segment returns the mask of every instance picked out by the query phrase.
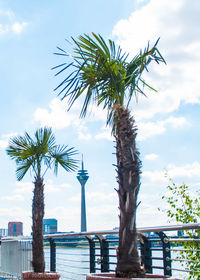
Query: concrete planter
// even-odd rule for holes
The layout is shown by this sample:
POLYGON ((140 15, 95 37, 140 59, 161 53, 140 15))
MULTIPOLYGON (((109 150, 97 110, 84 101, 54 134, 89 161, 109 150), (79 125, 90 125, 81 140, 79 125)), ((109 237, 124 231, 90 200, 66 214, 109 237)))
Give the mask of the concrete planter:
POLYGON ((50 272, 38 273, 27 271, 23 272, 22 273, 22 279, 25 280, 59 280, 60 276, 60 274, 55 272, 50 272))
POLYGON ((147 274, 146 273, 145 278, 116 278, 114 273, 91 273, 93 274, 89 274, 86 276, 86 280, 129 280, 133 279, 138 280, 142 280, 146 279, 151 280, 182 280, 177 278, 172 277, 159 275, 147 274))

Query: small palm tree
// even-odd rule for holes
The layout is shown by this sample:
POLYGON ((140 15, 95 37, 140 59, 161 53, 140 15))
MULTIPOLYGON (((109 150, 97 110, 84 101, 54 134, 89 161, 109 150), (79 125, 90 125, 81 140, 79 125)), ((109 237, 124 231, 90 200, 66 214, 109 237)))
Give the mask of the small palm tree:
POLYGON ((55 137, 50 128, 40 128, 35 133, 35 139, 32 139, 26 131, 24 136, 18 136, 10 139, 8 148, 6 150, 7 154, 15 161, 17 166, 16 173, 17 179, 21 181, 29 169, 34 175, 34 191, 32 207, 32 236, 33 240, 32 244, 33 254, 33 258, 32 263, 34 272, 44 272, 45 268, 43 245, 43 228, 44 206, 44 176, 48 169, 54 169, 54 173, 57 174, 58 169, 58 165, 61 165, 67 172, 76 170, 77 166, 77 161, 72 157, 77 153, 73 148, 69 148, 66 146, 55 145, 55 137))
POLYGON ((60 48, 58 55, 62 55, 70 58, 70 61, 52 68, 59 69, 56 75, 60 74, 61 72, 71 70, 63 81, 59 84, 55 90, 58 91, 62 98, 69 97, 69 109, 80 96, 84 95, 85 99, 83 105, 80 116, 85 118, 89 105, 92 100, 97 106, 102 105, 104 109, 107 109, 107 124, 111 125, 113 134, 116 140, 116 148, 118 183, 119 187, 117 191, 119 198, 120 221, 119 230, 119 243, 117 255, 116 277, 137 277, 145 274, 141 265, 137 248, 136 218, 137 198, 140 185, 141 162, 139 158, 139 153, 136 147, 136 141, 137 129, 134 120, 129 111, 129 105, 133 96, 139 94, 145 95, 143 88, 146 87, 152 90, 156 91, 151 87, 142 79, 142 75, 152 60, 158 63, 165 62, 157 48, 157 42, 151 49, 149 46, 128 62, 128 55, 122 52, 120 47, 116 48, 115 43, 110 39, 107 45, 105 41, 100 35, 92 33, 92 36, 86 35, 81 36, 76 40, 72 38, 74 43, 74 51, 73 55, 69 55, 66 51, 60 48))

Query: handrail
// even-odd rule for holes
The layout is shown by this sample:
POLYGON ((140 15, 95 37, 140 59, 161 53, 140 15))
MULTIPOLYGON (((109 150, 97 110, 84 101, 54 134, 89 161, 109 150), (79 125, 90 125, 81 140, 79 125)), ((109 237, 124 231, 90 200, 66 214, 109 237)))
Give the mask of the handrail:
MULTIPOLYGON (((148 227, 138 228, 137 231, 138 233, 153 232, 173 231, 178 230, 183 230, 200 229, 200 223, 191 223, 193 224, 188 224, 172 225, 164 226, 148 227)), ((103 230, 99 231, 95 231, 79 232, 70 232, 62 233, 48 234, 44 235, 44 239, 57 238, 61 238, 73 236, 86 236, 96 235, 117 234, 119 233, 119 230, 103 230)), ((4 237, 0 239, 5 242, 7 241, 24 240, 29 240, 32 238, 28 236, 25 236, 27 237, 21 236, 19 237, 4 237)))
MULTIPOLYGON (((198 229, 196 228, 200 229, 200 223, 194 223, 190 224, 172 225, 167 226, 153 227, 148 227, 138 228, 137 231, 138 233, 153 232, 172 231, 177 230, 181 230, 198 229)), ((104 230, 100 231, 96 231, 80 232, 76 233, 78 232, 61 233, 44 235, 45 240, 46 239, 53 238, 60 238, 68 236, 86 236, 97 235, 114 234, 118 234, 119 232, 119 230, 104 230)))

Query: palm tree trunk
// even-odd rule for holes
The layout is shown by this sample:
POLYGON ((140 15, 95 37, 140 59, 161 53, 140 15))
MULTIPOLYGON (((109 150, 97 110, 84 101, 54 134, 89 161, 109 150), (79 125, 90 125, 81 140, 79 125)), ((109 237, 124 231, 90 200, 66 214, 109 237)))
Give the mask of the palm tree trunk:
POLYGON ((32 244, 33 258, 32 263, 34 272, 44 272, 45 266, 44 260, 43 239, 43 227, 44 207, 44 188, 43 179, 41 179, 39 175, 35 180, 34 185, 34 193, 32 207, 32 237, 33 239, 32 244))
POLYGON ((121 106, 118 106, 115 111, 115 116, 117 121, 116 126, 116 145, 117 167, 119 189, 117 190, 119 198, 119 208, 120 212, 119 219, 119 243, 117 257, 116 277, 125 277, 130 278, 132 277, 143 276, 145 272, 141 265, 140 259, 138 254, 136 226, 136 219, 137 197, 140 185, 140 171, 141 163, 139 159, 139 154, 135 142, 137 133, 137 129, 132 118, 128 110, 121 106))

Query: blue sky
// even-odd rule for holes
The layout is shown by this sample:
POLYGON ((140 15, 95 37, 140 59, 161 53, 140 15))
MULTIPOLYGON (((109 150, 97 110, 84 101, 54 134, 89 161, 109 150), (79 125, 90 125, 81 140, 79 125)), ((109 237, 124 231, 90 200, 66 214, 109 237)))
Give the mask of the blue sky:
MULTIPOLYGON (((65 100, 61 102, 53 90, 61 80, 61 77, 55 77, 51 68, 64 60, 54 55, 57 46, 68 49, 66 40, 84 33, 100 33, 106 39, 111 38, 132 56, 147 45, 148 40, 152 44, 160 37, 159 48, 168 65, 152 65, 145 78, 159 93, 147 92, 148 98, 139 97, 138 102, 132 101, 131 110, 138 126, 138 145, 143 163, 140 196, 141 203, 138 212, 138 227, 163 225, 167 223, 166 215, 158 212, 157 207, 166 208, 160 197, 165 193, 168 182, 164 176, 165 168, 178 184, 184 182, 190 185, 192 195, 199 189, 200 179, 199 142, 200 92, 199 71, 200 57, 200 17, 200 4, 198 0, 181 0, 167 1, 151 0, 147 1, 139 0, 64 1, 60 0, 52 1, 42 1, 8 0, 0 2, 0 49, 1 105, 0 158, 1 182, 0 213, 0 228, 6 228, 9 221, 23 221, 25 234, 29 234, 31 230, 32 176, 27 175, 22 182, 16 182, 15 163, 8 158, 5 152, 9 137, 16 134, 23 134, 26 130, 32 135, 36 128, 47 125, 52 127, 58 143, 73 146, 84 156, 85 166, 90 176, 86 188, 88 230, 111 229, 118 226, 118 204, 116 191, 115 171, 112 165, 115 161, 113 140, 110 135, 110 129, 105 126, 106 113, 99 109, 93 108, 85 120, 78 118, 82 102, 77 102, 70 112, 66 111, 67 105, 65 100)), ((58 218, 58 226, 60 231, 80 230, 80 187, 75 174, 70 174, 60 169, 57 178, 50 171, 45 178, 45 218, 58 218)))

